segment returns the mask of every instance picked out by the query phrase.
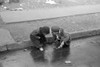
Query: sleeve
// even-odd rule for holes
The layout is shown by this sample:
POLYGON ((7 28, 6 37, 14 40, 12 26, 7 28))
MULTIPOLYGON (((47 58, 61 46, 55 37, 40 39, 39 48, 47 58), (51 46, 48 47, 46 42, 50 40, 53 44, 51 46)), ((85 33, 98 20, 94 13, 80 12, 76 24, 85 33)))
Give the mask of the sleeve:
POLYGON ((38 30, 34 30, 30 35, 30 38, 33 39, 40 39, 40 37, 36 35, 40 32, 38 30))
POLYGON ((61 27, 60 31, 60 35, 62 40, 65 42, 70 40, 70 34, 69 33, 65 33, 63 29, 61 27))
POLYGON ((70 34, 69 33, 65 33, 63 39, 64 42, 70 42, 71 40, 70 34))
POLYGON ((37 30, 35 30, 30 34, 30 38, 33 43, 33 47, 34 46, 38 48, 42 47, 42 43, 41 45, 39 40, 40 38, 40 37, 36 35, 39 33, 37 30))

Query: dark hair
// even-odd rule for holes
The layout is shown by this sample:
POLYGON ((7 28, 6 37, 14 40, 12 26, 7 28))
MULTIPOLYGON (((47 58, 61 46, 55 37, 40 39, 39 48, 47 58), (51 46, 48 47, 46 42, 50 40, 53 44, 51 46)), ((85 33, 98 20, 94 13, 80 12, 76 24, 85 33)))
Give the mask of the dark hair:
POLYGON ((44 27, 40 27, 40 32, 42 33, 49 34, 50 32, 50 30, 48 26, 42 26, 44 27))

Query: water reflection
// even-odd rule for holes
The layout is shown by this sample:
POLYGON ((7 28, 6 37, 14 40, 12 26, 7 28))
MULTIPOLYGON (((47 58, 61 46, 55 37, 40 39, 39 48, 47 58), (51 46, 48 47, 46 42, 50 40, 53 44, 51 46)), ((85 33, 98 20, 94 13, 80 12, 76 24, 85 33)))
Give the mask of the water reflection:
POLYGON ((0 67, 3 67, 3 65, 4 64, 0 63, 0 67))
MULTIPOLYGON (((42 51, 38 50, 40 49, 32 48, 31 54, 34 61, 37 62, 41 62, 46 63, 55 64, 60 62, 64 62, 62 61, 66 62, 65 61, 68 57, 70 53, 70 48, 66 48, 54 49, 53 52, 52 54, 51 52, 52 56, 52 57, 50 61, 47 59, 45 59, 45 54, 44 53, 46 52, 42 51)), ((48 57, 50 57, 49 55, 48 57)))
POLYGON ((32 57, 35 62, 46 62, 47 61, 44 57, 44 51, 40 51, 39 49, 32 47, 32 49, 31 53, 32 57))
POLYGON ((64 62, 63 61, 65 62, 66 58, 67 60, 70 54, 70 48, 62 48, 60 49, 56 49, 53 54, 54 54, 53 57, 52 63, 64 62))

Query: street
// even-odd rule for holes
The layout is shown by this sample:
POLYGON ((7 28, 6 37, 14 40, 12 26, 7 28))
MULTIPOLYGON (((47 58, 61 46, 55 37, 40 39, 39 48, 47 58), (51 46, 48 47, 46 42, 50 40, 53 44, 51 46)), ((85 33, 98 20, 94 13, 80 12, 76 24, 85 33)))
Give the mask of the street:
POLYGON ((52 51, 55 52, 52 55, 52 61, 51 59, 48 63, 48 59, 45 59, 45 57, 43 53, 43 52, 38 51, 34 51, 33 49, 33 51, 30 49, 19 50, 11 51, 0 53, 1 54, 0 57, 0 67, 48 67, 46 66, 51 67, 68 67, 66 66, 71 67, 99 67, 100 65, 100 49, 99 51, 100 47, 100 36, 93 36, 95 37, 84 38, 72 41, 71 44, 70 49, 66 48, 67 49, 60 49, 52 51), (65 63, 65 61, 71 61, 71 63, 65 63))
MULTIPOLYGON (((99 8, 91 7, 95 9, 94 10, 90 8, 87 6, 87 8, 83 10, 82 11, 79 7, 75 13, 75 9, 71 9, 71 12, 70 9, 68 14, 64 10, 65 13, 56 11, 56 9, 60 8, 62 9, 64 7, 69 8, 73 6, 78 7, 82 6, 83 7, 82 5, 86 6, 87 5, 98 5, 100 4, 100 1, 98 0, 65 0, 53 0, 58 4, 53 4, 45 3, 45 0, 40 1, 34 0, 34 2, 31 0, 21 0, 21 2, 19 3, 4 4, 3 6, 11 9, 20 8, 20 7, 24 9, 25 11, 30 10, 28 11, 32 10, 51 9, 55 9, 55 14, 53 14, 53 10, 47 14, 49 14, 49 15, 44 14, 35 16, 40 18, 39 20, 35 20, 19 22, 12 23, 5 23, 4 20, 0 14, 0 47, 4 46, 5 48, 0 50, 6 50, 7 46, 6 47, 4 45, 9 45, 9 50, 0 52, 0 67, 100 67, 100 35, 96 35, 96 32, 96 31, 93 32, 94 35, 95 33, 95 36, 87 37, 82 37, 79 39, 72 40, 71 43, 70 48, 60 49, 53 49, 53 46, 50 45, 46 47, 45 51, 40 51, 36 49, 30 48, 25 48, 28 47, 30 45, 32 45, 32 43, 28 42, 30 39, 29 37, 31 32, 36 29, 43 26, 47 26, 51 27, 54 26, 58 26, 64 29, 65 33, 74 33, 83 32, 80 34, 84 33, 84 31, 98 30, 99 33, 100 25, 100 15, 99 8), (51 17, 50 19, 46 18, 50 15, 51 17), (42 19, 43 17, 44 15, 46 19, 42 19), (86 12, 85 14, 80 14, 78 13, 83 13, 86 12), (52 18, 52 16, 57 16, 54 18, 52 18), (16 41, 17 42, 21 44, 16 44, 16 41), (73 13, 72 15, 67 15, 69 14, 73 13), (6 43, 11 43, 13 44, 8 44, 6 43), (23 42, 24 43, 21 43, 19 42, 23 42), (77 12, 78 11, 80 12, 77 12), (59 15, 61 16, 58 16, 59 15), (15 49, 17 50, 14 50, 15 49)), ((9 10, 1 9, 1 6, 0 9, 0 13, 4 13, 4 15, 7 22, 9 20, 13 21, 15 19, 11 19, 13 18, 15 18, 20 16, 22 18, 17 18, 17 20, 27 19, 27 16, 25 19, 24 16, 26 15, 30 16, 32 20, 34 18, 28 14, 22 12, 23 16, 21 14, 17 15, 11 15, 12 13, 13 12, 17 13, 14 11, 10 12, 9 10), (5 11, 6 12, 10 13, 9 16, 6 13, 5 15, 5 11)), ((91 35, 90 33, 87 34, 91 35)), ((36 13, 39 14, 41 13, 36 13)))

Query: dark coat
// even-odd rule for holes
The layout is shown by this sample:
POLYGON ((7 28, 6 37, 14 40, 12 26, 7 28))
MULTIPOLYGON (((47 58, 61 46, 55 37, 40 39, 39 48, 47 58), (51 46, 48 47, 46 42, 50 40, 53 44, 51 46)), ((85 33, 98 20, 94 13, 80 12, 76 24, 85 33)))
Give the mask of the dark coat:
POLYGON ((46 41, 46 38, 44 34, 39 31, 41 30, 38 29, 36 30, 35 30, 30 34, 30 38, 33 43, 35 46, 36 47, 42 47, 46 41))

